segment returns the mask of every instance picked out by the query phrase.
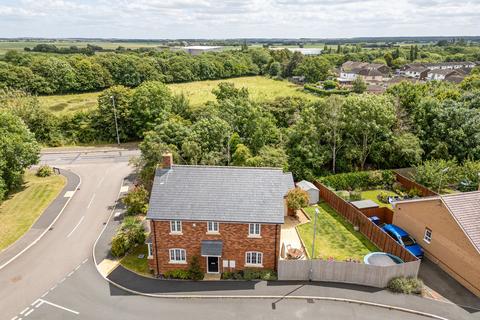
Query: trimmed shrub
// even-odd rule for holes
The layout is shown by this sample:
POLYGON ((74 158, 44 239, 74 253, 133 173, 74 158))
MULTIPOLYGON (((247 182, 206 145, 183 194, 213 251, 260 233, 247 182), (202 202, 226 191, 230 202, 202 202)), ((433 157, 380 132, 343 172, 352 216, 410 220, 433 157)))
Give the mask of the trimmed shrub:
POLYGON ((307 192, 299 188, 296 188, 289 190, 286 197, 287 206, 289 209, 296 210, 303 208, 308 206, 309 202, 309 196, 307 192))
POLYGON ((397 277, 392 279, 388 283, 387 288, 391 291, 396 293, 413 294, 421 294, 423 289, 423 281, 417 278, 411 277, 405 278, 407 277, 397 277))
POLYGON ((204 278, 204 274, 202 270, 201 269, 198 256, 193 256, 190 262, 189 268, 188 271, 189 275, 189 279, 197 281, 197 280, 201 280, 204 278))
POLYGON ((244 280, 276 280, 277 278, 276 274, 274 271, 266 269, 267 270, 257 269, 244 269, 243 272, 243 276, 244 280))
POLYGON ((345 95, 347 95, 352 92, 349 90, 336 89, 328 90, 322 89, 315 86, 306 84, 304 87, 304 89, 320 96, 328 96, 334 94, 345 95))
POLYGON ((41 165, 36 172, 36 176, 41 177, 47 177, 53 175, 54 172, 53 171, 52 167, 51 167, 47 165, 41 165))
POLYGON ((178 269, 173 269, 175 270, 170 270, 165 272, 163 275, 165 278, 170 279, 177 279, 186 280, 190 279, 190 274, 188 270, 178 269))
POLYGON ((243 275, 241 271, 236 271, 232 272, 228 271, 222 273, 221 278, 227 280, 241 280, 243 279, 243 275))
POLYGON ((113 256, 117 257, 121 257, 133 247, 137 244, 143 244, 145 241, 145 235, 143 226, 141 220, 131 217, 126 217, 121 225, 120 229, 117 233, 112 239, 111 248, 111 252, 113 256))

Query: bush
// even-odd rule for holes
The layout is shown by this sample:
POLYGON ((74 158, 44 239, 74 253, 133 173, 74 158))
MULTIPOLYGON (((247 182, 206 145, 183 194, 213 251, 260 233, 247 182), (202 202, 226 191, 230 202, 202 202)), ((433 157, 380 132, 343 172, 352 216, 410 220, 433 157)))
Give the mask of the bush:
POLYGON ((243 272, 243 276, 244 280, 276 280, 277 278, 276 274, 274 271, 266 269, 244 269, 243 272))
POLYGON ((201 280, 204 278, 204 274, 202 270, 201 269, 198 256, 193 256, 190 262, 189 268, 188 271, 189 275, 189 279, 197 281, 197 280, 201 280))
POLYGON ((307 192, 299 188, 295 188, 290 190, 289 190, 286 197, 287 207, 296 211, 297 210, 308 206, 309 204, 309 196, 307 192))
POLYGON ((412 277, 404 278, 406 277, 397 277, 392 279, 388 283, 387 288, 391 291, 396 293, 413 294, 421 294, 423 287, 423 283, 420 279, 412 277))
POLYGON ((422 196, 422 192, 418 189, 417 188, 413 188, 409 190, 408 189, 407 196, 411 198, 420 197, 422 196))
POLYGON ((340 192, 339 190, 336 194, 343 199, 348 201, 350 198, 350 193, 348 191, 342 190, 340 192))
POLYGON ((148 192, 143 186, 139 186, 130 191, 121 201, 126 205, 127 209, 127 215, 135 215, 139 214, 146 215, 148 208, 148 203, 149 197, 148 192))
POLYGON ((179 269, 175 269, 173 270, 172 270, 165 272, 163 276, 168 279, 177 279, 186 280, 190 279, 190 274, 188 270, 179 269))
POLYGON ((396 193, 399 194, 403 193, 404 189, 403 185, 402 184, 398 182, 394 182, 392 185, 391 189, 396 193))
POLYGON ((381 192, 377 195, 377 199, 381 202, 387 204, 389 203, 388 198, 389 198, 389 194, 387 192, 383 191, 381 192))
POLYGON ((242 280, 243 278, 243 273, 240 271, 235 271, 231 272, 227 271, 222 273, 221 278, 227 280, 242 280))
POLYGON ((322 89, 312 85, 305 85, 304 88, 306 90, 316 94, 320 96, 328 96, 334 94, 344 95, 348 95, 351 91, 350 90, 334 89, 328 90, 322 89))
POLYGON ((357 201, 362 200, 362 198, 361 191, 356 190, 354 191, 350 191, 349 196, 350 201, 357 201))
POLYGON ((145 235, 143 226, 141 220, 131 217, 127 217, 122 224, 117 234, 112 238, 111 251, 112 255, 116 257, 121 257, 133 247, 137 244, 143 244, 145 241, 145 235))
POLYGON ((36 175, 39 177, 47 177, 53 175, 54 172, 53 171, 52 167, 51 167, 47 165, 41 165, 36 172, 36 175))

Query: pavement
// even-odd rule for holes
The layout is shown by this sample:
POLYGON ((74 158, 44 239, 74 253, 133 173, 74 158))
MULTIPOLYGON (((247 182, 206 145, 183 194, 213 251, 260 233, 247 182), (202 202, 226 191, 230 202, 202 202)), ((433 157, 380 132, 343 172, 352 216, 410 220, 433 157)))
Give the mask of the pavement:
POLYGON ((51 153, 42 155, 42 162, 64 169, 70 169, 81 177, 82 184, 50 231, 36 244, 0 271, 0 319, 20 320, 33 319, 150 319, 159 317, 181 319, 296 319, 427 319, 423 316, 356 303, 312 299, 307 296, 346 298, 398 306, 433 313, 448 319, 480 319, 480 313, 466 310, 455 305, 414 296, 398 295, 372 288, 334 283, 283 282, 262 282, 211 281, 205 282, 165 281, 140 277, 122 268, 117 268, 108 276, 113 280, 126 282, 134 288, 167 295, 174 299, 148 297, 125 291, 106 281, 98 271, 93 260, 103 261, 107 256, 108 237, 95 251, 95 258, 92 257, 92 249, 99 233, 112 227, 107 223, 116 209, 118 196, 134 170, 127 164, 130 157, 138 155, 138 151, 124 150, 83 152, 51 153), (179 294, 195 294, 207 298, 179 299, 179 294), (269 298, 259 298, 258 295, 276 295, 269 298))
POLYGON ((53 224, 65 208, 79 186, 81 182, 80 177, 74 173, 68 170, 60 170, 60 174, 66 177, 67 181, 66 184, 59 194, 59 196, 55 199, 52 202, 43 213, 35 222, 29 230, 19 239, 11 245, 0 252, 0 270, 2 269, 16 257, 20 255, 40 239, 48 230, 53 224))

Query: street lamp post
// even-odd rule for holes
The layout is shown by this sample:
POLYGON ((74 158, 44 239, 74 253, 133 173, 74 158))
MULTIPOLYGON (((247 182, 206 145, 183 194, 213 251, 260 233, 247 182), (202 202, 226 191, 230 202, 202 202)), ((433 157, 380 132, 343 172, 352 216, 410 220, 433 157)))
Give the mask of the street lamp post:
POLYGON ((448 173, 449 167, 447 167, 441 171, 440 182, 439 180, 438 192, 436 193, 440 194, 442 183, 443 176, 447 171, 448 173))
POLYGON ((113 95, 109 98, 111 98, 113 107, 114 113, 115 126, 116 130, 117 144, 120 145, 120 141, 118 128, 118 124, 116 108, 115 102, 115 98, 113 95))
POLYGON ((314 224, 313 233, 312 250, 310 262, 309 279, 309 281, 312 281, 313 269, 313 260, 315 256, 315 248, 316 230, 317 220, 317 216, 319 213, 319 209, 315 207, 314 224))

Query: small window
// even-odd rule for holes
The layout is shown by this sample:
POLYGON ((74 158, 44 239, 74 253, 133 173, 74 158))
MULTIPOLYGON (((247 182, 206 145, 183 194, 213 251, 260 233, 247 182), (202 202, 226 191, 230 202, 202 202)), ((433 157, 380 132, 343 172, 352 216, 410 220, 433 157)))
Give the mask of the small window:
POLYGON ((219 231, 219 223, 217 222, 209 221, 208 223, 208 227, 207 232, 212 233, 218 233, 219 231))
POLYGON ((424 240, 426 243, 430 243, 432 238, 432 230, 428 228, 427 229, 426 227, 424 236, 424 240))
POLYGON ((262 266, 262 264, 263 254, 260 252, 246 252, 246 265, 258 266, 262 266))
POLYGON ((171 233, 181 233, 182 231, 182 225, 181 221, 177 220, 175 220, 170 222, 170 229, 171 233))
POLYGON ((254 224, 249 224, 249 236, 254 237, 259 237, 261 233, 261 225, 257 223, 252 223, 254 224))
POLYGON ((147 244, 148 252, 148 258, 152 258, 153 257, 153 253, 152 244, 150 243, 147 244))
POLYGON ((170 256, 170 263, 186 263, 186 253, 185 249, 171 249, 169 250, 170 256))

